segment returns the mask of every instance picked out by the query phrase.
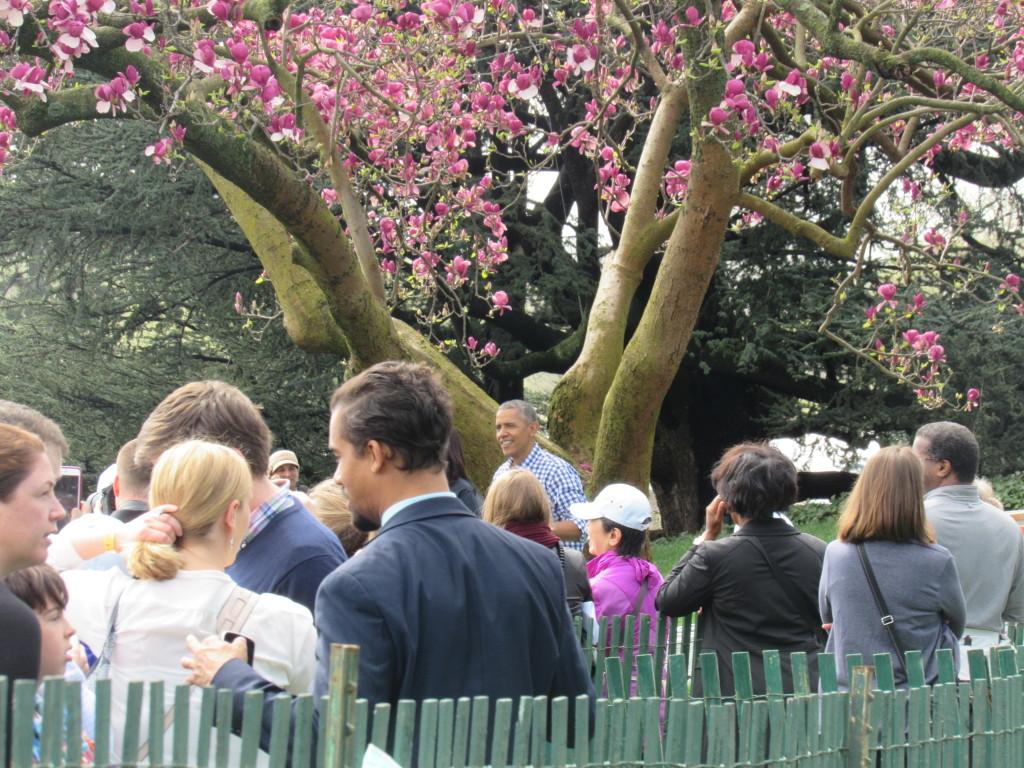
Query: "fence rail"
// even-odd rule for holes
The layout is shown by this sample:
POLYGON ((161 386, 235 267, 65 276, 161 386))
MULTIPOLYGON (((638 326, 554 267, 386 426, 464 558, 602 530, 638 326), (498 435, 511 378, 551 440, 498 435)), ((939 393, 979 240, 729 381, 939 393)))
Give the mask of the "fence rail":
MULTIPOLYGON (((244 697, 240 746, 232 753, 232 697, 229 691, 202 690, 197 720, 190 724, 190 687, 176 687, 171 725, 165 717, 163 682, 129 684, 122 744, 113 746, 110 737, 111 687, 108 680, 97 683, 95 765, 168 765, 198 768, 257 765, 332 768, 360 765, 369 743, 389 753, 399 765, 426 768, 457 766, 790 766, 802 768, 879 765, 883 768, 1015 768, 1024 764, 1024 646, 997 648, 988 659, 982 651, 970 651, 970 682, 956 682, 952 652, 940 651, 938 684, 926 686, 920 652, 906 654, 909 689, 895 689, 892 658, 885 653, 868 660, 855 656, 846 659, 852 689, 838 691, 835 657, 819 655, 820 692, 811 690, 805 654, 792 654, 794 693, 783 692, 780 653, 764 651, 765 695, 755 696, 748 653, 732 654, 736 695, 722 697, 715 654, 697 656, 704 680, 704 698, 688 697, 693 663, 691 622, 660 621, 657 647, 632 647, 632 625, 601 627, 592 669, 599 691, 607 692, 594 703, 594 722, 590 729, 588 697, 490 701, 485 697, 375 705, 355 699, 358 648, 336 645, 331 658, 331 694, 322 701, 318 749, 312 750, 313 697, 299 697, 294 742, 289 745, 290 701, 275 700, 269 754, 258 750, 263 698, 256 692, 244 697), (635 675, 638 695, 629 698, 629 681, 635 675), (152 703, 145 723, 141 714, 145 700, 152 703)), ((50 678, 43 686, 39 763, 33 761, 33 719, 36 714, 35 683, 21 680, 14 684, 11 738, 11 766, 80 766, 81 685, 50 678)), ((6 750, 6 712, 0 712, 0 755, 6 750)), ((0 678, 0 696, 7 696, 7 682, 0 678)))

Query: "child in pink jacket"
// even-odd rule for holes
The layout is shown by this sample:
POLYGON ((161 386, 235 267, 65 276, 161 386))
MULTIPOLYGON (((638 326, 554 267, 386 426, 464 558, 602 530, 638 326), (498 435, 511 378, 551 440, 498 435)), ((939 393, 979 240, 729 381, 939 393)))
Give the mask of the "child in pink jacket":
MULTIPOLYGON (((591 503, 572 504, 571 511, 578 518, 588 520, 589 549, 594 558, 586 564, 597 618, 618 616, 624 618, 631 615, 635 617, 634 648, 640 649, 640 623, 642 614, 650 616, 649 652, 655 654, 657 638, 656 628, 658 616, 655 606, 655 597, 664 580, 655 565, 642 558, 647 542, 647 530, 652 520, 652 510, 646 494, 634 487, 624 484, 611 484, 603 489, 591 503)), ((635 692, 635 681, 630 688, 635 692)))

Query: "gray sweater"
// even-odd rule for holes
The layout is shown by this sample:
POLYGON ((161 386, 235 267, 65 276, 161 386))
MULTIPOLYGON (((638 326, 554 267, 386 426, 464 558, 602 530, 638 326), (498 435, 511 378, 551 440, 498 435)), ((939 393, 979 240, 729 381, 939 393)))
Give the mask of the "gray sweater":
POLYGON ((954 557, 968 607, 967 627, 1000 632, 1004 621, 1024 621, 1024 539, 1017 525, 1008 514, 981 501, 974 485, 951 485, 934 489, 925 495, 925 512, 935 531, 937 542, 948 549, 954 557))
MULTIPOLYGON (((895 620, 893 627, 905 650, 921 650, 927 682, 932 683, 938 678, 937 650, 949 647, 958 659, 958 640, 965 628, 966 608, 953 556, 944 547, 937 545, 872 541, 864 546, 883 597, 895 620)), ((894 656, 894 671, 897 685, 906 686, 906 676, 903 664, 895 660, 896 652, 885 629, 854 545, 834 540, 826 549, 819 591, 819 605, 823 623, 832 623, 825 651, 835 654, 840 688, 847 689, 846 655, 856 653, 863 654, 866 663, 871 663, 873 654, 888 652, 894 656)))

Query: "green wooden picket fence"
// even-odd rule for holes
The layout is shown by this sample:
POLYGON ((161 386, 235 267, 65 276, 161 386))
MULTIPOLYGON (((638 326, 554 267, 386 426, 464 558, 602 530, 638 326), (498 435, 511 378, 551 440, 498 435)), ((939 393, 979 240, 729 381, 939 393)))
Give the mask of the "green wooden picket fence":
MULTIPOLYGON (((97 727, 95 765, 169 765, 195 768, 268 765, 301 768, 340 768, 360 765, 369 743, 388 752, 400 766, 672 766, 881 766, 885 768, 1016 768, 1024 765, 1024 632, 1016 629, 1015 646, 996 649, 988 659, 982 651, 970 652, 970 682, 956 682, 952 652, 940 651, 938 684, 926 686, 920 652, 907 653, 908 690, 895 689, 890 655, 846 659, 852 690, 838 691, 835 658, 819 655, 820 693, 811 690, 805 655, 792 655, 794 694, 784 694, 779 653, 764 652, 766 695, 755 696, 748 654, 733 654, 736 696, 722 697, 715 654, 693 657, 693 623, 661 620, 654 649, 644 642, 633 648, 632 622, 601 627, 592 666, 596 687, 604 695, 595 702, 593 730, 589 730, 589 701, 539 698, 490 702, 486 697, 379 704, 372 709, 356 697, 358 647, 337 645, 332 650, 330 695, 322 701, 318 750, 312 750, 313 697, 299 697, 294 742, 289 745, 290 700, 275 701, 269 755, 258 750, 262 697, 254 692, 244 697, 240 755, 230 756, 232 695, 227 691, 202 690, 197 731, 189 732, 190 688, 180 685, 174 692, 173 722, 166 728, 163 683, 129 685, 123 743, 115 756, 106 727, 97 727), (688 696, 694 662, 702 671, 705 696, 699 700, 688 696), (145 696, 153 703, 147 723, 141 716, 145 696), (636 679, 637 696, 629 697, 629 680, 636 679), (149 747, 141 762, 139 746, 149 747), (170 761, 164 763, 166 739, 170 761)), ((80 766, 80 685, 53 678, 44 684, 40 766, 80 766)), ((35 711, 35 684, 18 680, 14 688, 11 766, 32 767, 32 722, 35 711)), ((96 723, 110 724, 111 688, 107 680, 96 686, 96 723)), ((0 712, 0 755, 5 751, 6 713, 0 712)), ((7 682, 0 678, 0 695, 7 696, 7 682)))

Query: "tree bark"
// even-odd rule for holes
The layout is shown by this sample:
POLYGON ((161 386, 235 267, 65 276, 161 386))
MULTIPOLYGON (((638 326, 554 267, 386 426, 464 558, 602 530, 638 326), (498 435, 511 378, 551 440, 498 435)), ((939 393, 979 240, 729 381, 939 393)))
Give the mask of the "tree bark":
POLYGON ((718 263, 722 241, 738 191, 739 173, 726 149, 715 138, 704 141, 692 166, 690 190, 685 209, 670 238, 649 302, 638 327, 626 348, 603 407, 595 451, 593 487, 599 488, 610 482, 623 481, 645 488, 649 482, 655 430, 659 411, 687 347, 705 294, 718 263))

